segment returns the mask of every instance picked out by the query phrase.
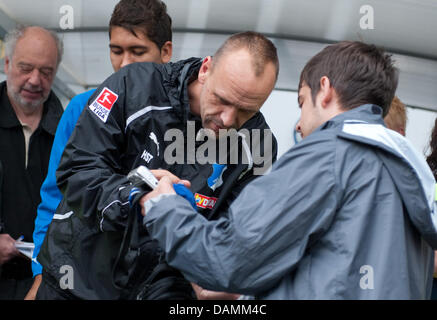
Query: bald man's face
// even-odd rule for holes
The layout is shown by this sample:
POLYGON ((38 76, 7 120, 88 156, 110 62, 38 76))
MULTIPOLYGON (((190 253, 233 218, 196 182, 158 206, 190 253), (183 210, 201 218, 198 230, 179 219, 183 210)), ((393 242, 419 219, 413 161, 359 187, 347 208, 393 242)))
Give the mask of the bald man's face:
POLYGON ((211 70, 211 57, 205 59, 200 70, 198 80, 203 84, 200 96, 200 115, 202 119, 203 127, 212 130, 218 135, 220 129, 241 128, 245 122, 254 116, 260 109, 270 94, 274 87, 276 79, 276 70, 273 63, 267 63, 263 73, 256 77, 252 64, 250 54, 244 49, 224 54, 211 70))
POLYGON ((5 71, 7 78, 8 95, 14 104, 21 108, 31 110, 41 106, 48 98, 54 78, 56 73, 58 56, 56 44, 51 35, 47 32, 38 28, 31 28, 26 30, 23 36, 17 41, 15 49, 11 57, 5 57, 5 71))

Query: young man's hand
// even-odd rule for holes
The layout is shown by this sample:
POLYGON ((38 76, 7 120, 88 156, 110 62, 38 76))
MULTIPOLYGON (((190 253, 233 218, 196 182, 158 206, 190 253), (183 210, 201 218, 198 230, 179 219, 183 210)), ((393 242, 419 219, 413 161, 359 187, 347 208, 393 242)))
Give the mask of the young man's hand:
POLYGON ((155 189, 144 196, 140 200, 140 204, 142 208, 141 212, 144 217, 146 214, 144 207, 144 205, 147 201, 156 197, 162 194, 176 194, 176 193, 173 187, 173 184, 177 183, 185 185, 188 189, 191 185, 190 182, 186 180, 182 180, 168 171, 164 170, 150 170, 159 181, 158 185, 155 189))

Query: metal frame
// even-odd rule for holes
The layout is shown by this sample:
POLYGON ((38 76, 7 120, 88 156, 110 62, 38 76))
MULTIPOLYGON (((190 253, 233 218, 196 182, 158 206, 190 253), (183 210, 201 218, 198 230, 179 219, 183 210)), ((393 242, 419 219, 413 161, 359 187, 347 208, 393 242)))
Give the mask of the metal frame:
MULTIPOLYGON (((401 56, 403 61, 407 64, 413 62, 423 70, 423 74, 411 70, 403 71, 401 66, 401 72, 404 76, 402 84, 398 93, 401 97, 406 96, 403 100, 409 107, 432 111, 437 111, 437 94, 430 89, 430 85, 437 84, 437 73, 433 72, 437 69, 437 56, 414 53, 410 51, 391 48, 384 48, 389 52, 395 55, 401 56), (430 69, 430 73, 426 72, 430 69)), ((313 44, 317 44, 322 46, 334 43, 334 40, 313 38, 273 33, 265 33, 265 35, 272 39, 278 46, 283 45, 286 49, 287 45, 287 41, 301 42, 303 46, 313 44)), ((188 34, 218 35, 227 36, 241 30, 223 30, 192 28, 174 28, 173 33, 188 34)), ((53 90, 66 98, 70 99, 75 96, 75 92, 69 87, 69 84, 61 80, 58 74, 53 83, 53 90)), ((0 9, 0 39, 2 39, 8 30, 16 26, 17 23, 10 18, 4 11, 0 9)), ((109 27, 84 27, 71 30, 51 29, 59 34, 74 33, 102 32, 106 33, 109 32, 109 27)), ((83 87, 85 91, 88 88, 97 86, 99 84, 87 83, 81 83, 73 73, 60 63, 59 71, 70 76, 75 82, 71 84, 83 87)), ((275 90, 284 91, 292 91, 296 92, 295 84, 288 86, 279 83, 275 90)), ((292 59, 292 55, 286 50, 281 52, 282 56, 292 59)))

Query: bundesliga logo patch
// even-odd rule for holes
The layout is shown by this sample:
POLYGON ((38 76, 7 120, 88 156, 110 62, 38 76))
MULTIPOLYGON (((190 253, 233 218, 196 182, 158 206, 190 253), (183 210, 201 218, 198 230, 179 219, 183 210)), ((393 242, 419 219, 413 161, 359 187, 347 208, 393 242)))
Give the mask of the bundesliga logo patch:
POLYGON ((105 87, 94 102, 93 103, 89 105, 90 110, 96 114, 103 122, 106 122, 112 107, 113 107, 119 96, 107 88, 105 87))
POLYGON ((212 197, 208 197, 197 193, 193 196, 195 197, 196 205, 201 208, 208 209, 212 209, 217 201, 219 199, 212 197))

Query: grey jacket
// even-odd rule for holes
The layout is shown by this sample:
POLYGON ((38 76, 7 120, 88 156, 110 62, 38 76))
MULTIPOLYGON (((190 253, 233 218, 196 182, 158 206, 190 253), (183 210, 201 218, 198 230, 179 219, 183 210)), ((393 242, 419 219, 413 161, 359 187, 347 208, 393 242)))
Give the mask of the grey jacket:
POLYGON ((434 198, 435 180, 425 161, 402 136, 384 127, 380 108, 373 105, 364 105, 339 115, 324 124, 281 157, 273 167, 271 173, 250 183, 233 203, 224 217, 217 221, 208 221, 194 212, 186 200, 176 195, 160 197, 147 203, 149 209, 144 221, 149 232, 165 250, 168 263, 181 270, 187 279, 207 289, 255 295, 258 299, 425 299, 430 297, 433 268, 433 248, 437 248, 436 215, 434 198))

